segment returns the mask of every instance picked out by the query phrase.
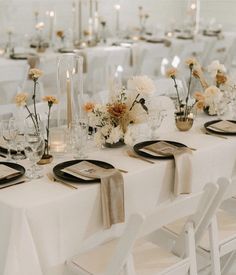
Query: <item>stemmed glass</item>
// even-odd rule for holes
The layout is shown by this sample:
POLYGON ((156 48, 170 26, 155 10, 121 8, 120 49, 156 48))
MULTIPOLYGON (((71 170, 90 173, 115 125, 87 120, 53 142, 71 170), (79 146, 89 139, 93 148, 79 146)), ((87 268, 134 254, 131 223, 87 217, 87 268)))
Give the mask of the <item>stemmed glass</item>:
POLYGON ((17 129, 17 132, 14 144, 16 147, 16 154, 12 156, 13 159, 17 161, 20 160, 25 159, 25 155, 21 153, 23 152, 20 151, 24 150, 24 138, 23 133, 22 135, 19 131, 19 129, 17 129))
POLYGON ((30 161, 31 163, 31 167, 27 172, 27 177, 32 179, 36 179, 41 177, 41 176, 37 171, 37 163, 42 157, 44 152, 45 144, 44 136, 43 134, 42 127, 35 127, 29 120, 25 122, 24 139, 25 137, 25 148, 24 148, 26 156, 30 161))
POLYGON ((72 124, 71 133, 71 140, 72 146, 74 153, 74 158, 79 159, 83 158, 87 158, 87 150, 88 130, 88 119, 84 118, 85 119, 81 118, 82 119, 78 119, 75 123, 72 124))
POLYGON ((163 110, 160 111, 151 113, 150 115, 149 113, 148 121, 147 123, 151 130, 151 139, 155 139, 157 138, 156 133, 157 130, 160 126, 163 120, 166 116, 166 112, 163 110))
POLYGON ((5 142, 6 142, 7 148, 7 156, 6 161, 12 161, 10 150, 16 138, 17 134, 17 130, 16 123, 14 118, 12 118, 8 120, 3 120, 1 123, 1 128, 2 136, 5 142))

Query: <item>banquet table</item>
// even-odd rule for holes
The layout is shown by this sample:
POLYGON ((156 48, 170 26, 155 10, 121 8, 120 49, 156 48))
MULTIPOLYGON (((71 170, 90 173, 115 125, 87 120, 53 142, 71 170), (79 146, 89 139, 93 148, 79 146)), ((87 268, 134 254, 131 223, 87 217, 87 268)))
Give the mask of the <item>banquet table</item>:
MULTIPOLYGON (((72 159, 72 155, 68 154, 60 157, 55 157, 53 163, 43 167, 43 178, 0 190, 0 225, 1 229, 0 240, 0 275, 46 275, 63 275, 63 265, 66 259, 70 258, 81 250, 94 245, 107 235, 115 235, 123 228, 123 224, 114 225, 108 230, 103 229, 100 192, 100 184, 79 184, 77 189, 72 189, 59 183, 50 181, 46 175, 58 163, 72 159)), ((120 169, 129 171, 123 174, 124 180, 125 221, 133 212, 147 213, 158 205, 169 202, 175 199, 173 195, 174 173, 174 160, 155 160, 155 164, 146 163, 138 159, 133 159, 127 155, 127 147, 98 149, 91 143, 88 149, 88 158, 107 162, 120 169)), ((202 189, 206 183, 214 181, 221 176, 230 178, 236 175, 236 137, 228 135, 227 139, 206 135, 200 130, 204 122, 215 118, 202 115, 195 120, 194 126, 189 132, 181 132, 176 129, 173 120, 164 121, 159 131, 159 139, 177 141, 196 149, 191 156, 191 160, 186 168, 191 175, 192 192, 196 192, 202 189)), ((28 166, 27 160, 22 160, 20 164, 28 166)))

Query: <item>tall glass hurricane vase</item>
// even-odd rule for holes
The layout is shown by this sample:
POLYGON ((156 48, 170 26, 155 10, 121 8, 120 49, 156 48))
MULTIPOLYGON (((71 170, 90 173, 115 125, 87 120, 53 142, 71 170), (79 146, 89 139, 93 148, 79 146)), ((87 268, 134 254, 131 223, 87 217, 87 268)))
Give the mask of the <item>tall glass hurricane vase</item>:
POLYGON ((83 58, 77 54, 71 53, 61 55, 58 61, 57 80, 59 95, 59 101, 60 103, 58 107, 58 126, 66 125, 70 129, 73 122, 77 121, 82 115, 83 97, 83 58))

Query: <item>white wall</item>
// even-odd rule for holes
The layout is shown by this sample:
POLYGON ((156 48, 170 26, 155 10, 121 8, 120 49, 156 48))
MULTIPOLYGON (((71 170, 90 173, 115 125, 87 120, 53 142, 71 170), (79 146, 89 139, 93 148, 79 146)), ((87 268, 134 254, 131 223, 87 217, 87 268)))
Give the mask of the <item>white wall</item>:
MULTIPOLYGON (((48 19, 45 14, 47 10, 54 10, 56 13, 56 29, 73 29, 72 0, 0 0, 0 40, 5 40, 7 29, 12 28, 18 35, 17 40, 24 40, 24 36, 29 37, 34 31, 34 11, 40 11, 40 20, 44 21, 46 25, 45 33, 48 32, 48 19)), ((172 23, 173 24, 182 24, 186 19, 186 9, 188 0, 99 0, 99 14, 106 19, 108 23, 108 27, 112 30, 114 29, 115 19, 114 3, 120 3, 121 7, 121 23, 122 29, 126 29, 128 27, 138 26, 138 6, 143 6, 144 8, 151 16, 147 24, 154 26, 161 26, 165 28, 172 23)), ((236 20, 234 15, 236 10, 236 0, 201 0, 201 14, 202 22, 209 22, 211 18, 215 17, 217 22, 223 24, 225 29, 235 30, 236 20)), ((85 30, 87 27, 88 5, 89 0, 84 0, 83 6, 84 28, 85 30)))

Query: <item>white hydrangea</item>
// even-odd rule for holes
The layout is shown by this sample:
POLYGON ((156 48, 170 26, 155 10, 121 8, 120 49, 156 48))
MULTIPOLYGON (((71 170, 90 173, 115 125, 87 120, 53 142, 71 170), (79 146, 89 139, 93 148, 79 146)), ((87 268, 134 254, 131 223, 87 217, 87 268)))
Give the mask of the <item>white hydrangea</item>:
POLYGON ((124 134, 123 133, 120 126, 116 126, 118 127, 112 128, 112 129, 108 138, 107 140, 106 138, 106 142, 112 144, 119 142, 119 140, 123 138, 124 134))
POLYGON ((101 148, 104 143, 105 143, 105 139, 103 135, 102 135, 100 131, 97 131, 94 136, 94 141, 97 146, 101 148))
POLYGON ((155 87, 154 83, 149 77, 145 76, 135 76, 128 80, 128 89, 132 91, 134 90, 138 93, 144 96, 148 96, 154 92, 155 91, 155 87))
POLYGON ((214 61, 209 65, 207 69, 208 69, 208 72, 212 75, 210 76, 215 77, 218 71, 224 73, 226 72, 226 69, 224 65, 223 64, 219 64, 221 63, 217 60, 214 61))

